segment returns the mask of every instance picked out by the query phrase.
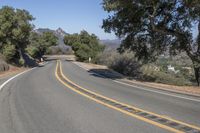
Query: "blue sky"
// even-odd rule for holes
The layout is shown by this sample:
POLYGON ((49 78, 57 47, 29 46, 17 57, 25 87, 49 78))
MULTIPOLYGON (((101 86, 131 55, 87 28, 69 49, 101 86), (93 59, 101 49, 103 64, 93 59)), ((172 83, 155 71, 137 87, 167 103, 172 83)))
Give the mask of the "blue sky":
POLYGON ((86 30, 90 33, 94 33, 101 39, 114 39, 116 38, 114 34, 111 34, 105 33, 103 29, 101 29, 102 21, 102 20, 108 16, 108 15, 102 8, 101 4, 102 0, 0 0, 0 7, 7 5, 15 8, 26 9, 37 19, 33 21, 33 23, 36 27, 37 28, 45 28, 56 29, 59 27, 63 28, 66 32, 71 33, 75 33, 79 32, 84 29, 85 30, 86 30))

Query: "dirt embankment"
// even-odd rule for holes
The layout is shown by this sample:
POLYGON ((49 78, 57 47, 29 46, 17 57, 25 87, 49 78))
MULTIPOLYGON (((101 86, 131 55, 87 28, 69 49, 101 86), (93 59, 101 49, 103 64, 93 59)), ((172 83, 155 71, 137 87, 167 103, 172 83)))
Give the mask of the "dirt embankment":
POLYGON ((3 78, 18 74, 19 73, 24 71, 28 69, 28 68, 21 67, 17 67, 9 65, 9 70, 5 71, 0 71, 0 79, 3 78))
POLYGON ((27 69, 28 68, 21 67, 17 67, 7 64, 0 56, 0 79, 6 77, 14 75, 23 71, 27 69))

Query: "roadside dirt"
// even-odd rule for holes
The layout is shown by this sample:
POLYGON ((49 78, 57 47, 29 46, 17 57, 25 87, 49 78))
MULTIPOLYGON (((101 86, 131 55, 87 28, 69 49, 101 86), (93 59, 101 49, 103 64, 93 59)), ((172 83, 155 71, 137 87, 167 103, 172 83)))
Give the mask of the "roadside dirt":
POLYGON ((10 67, 8 71, 0 72, 0 79, 10 76, 17 74, 24 71, 28 69, 28 68, 21 67, 9 66, 10 67))
POLYGON ((113 74, 115 75, 116 73, 116 79, 120 79, 120 80, 125 82, 128 83, 136 85, 143 86, 148 88, 148 87, 157 89, 170 91, 173 92, 177 92, 179 93, 192 95, 196 96, 200 96, 200 87, 194 86, 179 86, 163 84, 159 83, 147 82, 143 82, 132 79, 131 80, 128 78, 112 70, 111 70, 106 66, 93 64, 87 63, 77 62, 73 62, 76 64, 80 66, 88 71, 97 70, 99 69, 99 71, 105 71, 105 73, 113 75, 113 74))

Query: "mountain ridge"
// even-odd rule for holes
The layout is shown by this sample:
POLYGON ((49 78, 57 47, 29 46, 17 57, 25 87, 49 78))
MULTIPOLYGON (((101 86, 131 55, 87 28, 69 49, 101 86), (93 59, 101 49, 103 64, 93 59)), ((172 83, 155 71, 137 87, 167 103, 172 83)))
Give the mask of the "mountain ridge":
MULTIPOLYGON (((66 46, 63 40, 65 35, 69 35, 69 33, 68 33, 61 28, 60 27, 58 28, 55 30, 54 30, 47 28, 39 28, 34 30, 36 33, 41 34, 44 32, 51 32, 55 34, 56 37, 57 35, 58 39, 58 47, 59 47, 64 50, 71 48, 70 46, 66 46)), ((106 49, 109 50, 117 49, 120 45, 121 44, 121 40, 119 39, 103 39, 98 41, 100 42, 100 43, 106 46, 106 49)))
POLYGON ((65 51, 71 49, 71 47, 66 45, 65 46, 64 40, 63 40, 65 35, 68 35, 68 33, 63 30, 63 29, 59 27, 58 29, 54 30, 47 28, 39 28, 34 30, 36 33, 41 34, 45 32, 50 32, 54 33, 55 36, 58 37, 58 43, 57 47, 61 48, 62 51, 65 51))

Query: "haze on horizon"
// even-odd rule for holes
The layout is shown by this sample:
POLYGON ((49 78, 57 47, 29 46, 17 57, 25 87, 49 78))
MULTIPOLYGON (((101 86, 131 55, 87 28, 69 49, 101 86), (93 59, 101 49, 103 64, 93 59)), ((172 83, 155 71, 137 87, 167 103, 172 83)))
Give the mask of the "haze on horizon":
POLYGON ((47 28, 55 30, 60 27, 68 33, 72 34, 73 33, 78 33, 82 30, 85 30, 89 32, 89 33, 93 33, 97 35, 100 39, 116 39, 117 37, 113 34, 109 34, 104 32, 104 31, 101 27, 103 19, 107 17, 108 15, 103 9, 101 5, 102 0, 69 0, 65 1, 65 0, 54 1, 44 0, 33 0, 29 1, 25 0, 21 0, 17 1, 13 0, 1 0, 0 3, 0 8, 3 6, 11 6, 15 8, 24 9, 28 11, 36 18, 33 22, 35 26, 35 28, 47 28))

